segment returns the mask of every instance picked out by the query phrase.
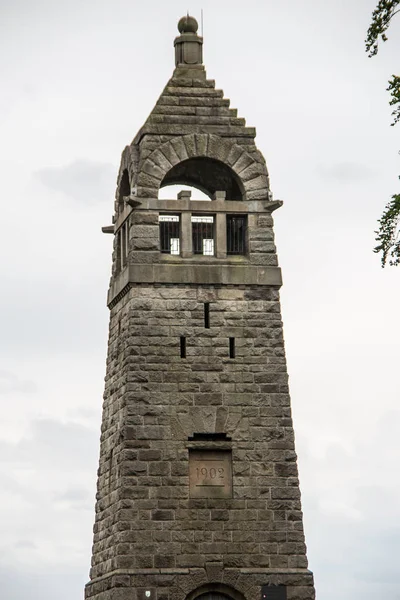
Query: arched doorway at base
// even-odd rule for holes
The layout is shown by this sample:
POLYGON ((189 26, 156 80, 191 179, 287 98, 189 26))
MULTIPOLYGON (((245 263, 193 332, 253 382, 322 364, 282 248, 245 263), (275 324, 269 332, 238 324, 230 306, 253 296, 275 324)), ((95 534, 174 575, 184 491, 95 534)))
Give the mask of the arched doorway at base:
POLYGON ((245 600, 245 597, 237 590, 226 584, 214 582, 216 583, 209 583, 201 586, 191 592, 187 595, 186 600, 245 600))
POLYGON ((196 600, 233 600, 228 596, 224 594, 222 594, 218 592, 208 592, 206 593, 201 595, 196 598, 196 600))

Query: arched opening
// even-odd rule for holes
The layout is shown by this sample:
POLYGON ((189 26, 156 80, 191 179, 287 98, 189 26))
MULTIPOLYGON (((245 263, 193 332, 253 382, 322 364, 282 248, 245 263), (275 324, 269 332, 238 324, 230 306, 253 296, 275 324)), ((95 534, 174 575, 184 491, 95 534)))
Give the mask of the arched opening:
POLYGON ((186 600, 245 600, 244 596, 240 592, 228 585, 220 583, 208 583, 194 590, 187 595, 186 600))
POLYGON ((210 197, 200 190, 192 186, 184 185, 165 185, 159 191, 159 199, 163 200, 168 199, 176 199, 179 193, 183 191, 191 192, 191 200, 211 201, 210 197))
POLYGON ((227 596, 218 592, 209 592, 197 597, 196 600, 233 600, 228 596, 227 596))
POLYGON ((160 188, 172 185, 181 185, 190 186, 198 189, 211 199, 214 199, 216 192, 220 191, 225 192, 227 200, 243 200, 243 186, 240 179, 230 167, 221 161, 204 157, 195 157, 180 162, 168 171, 161 183, 160 188))
POLYGON ((119 192, 118 196, 119 202, 123 202, 123 197, 125 196, 129 196, 131 192, 131 188, 130 183, 128 170, 124 169, 121 179, 119 187, 119 192))

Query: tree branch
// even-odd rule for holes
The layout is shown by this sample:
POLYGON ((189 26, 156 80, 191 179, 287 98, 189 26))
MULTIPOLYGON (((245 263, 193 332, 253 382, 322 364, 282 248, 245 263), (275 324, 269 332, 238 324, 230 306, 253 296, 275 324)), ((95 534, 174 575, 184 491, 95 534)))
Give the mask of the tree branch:
MULTIPOLYGON (((390 266, 396 266, 400 264, 400 194, 395 194, 387 205, 381 217, 378 221, 380 227, 375 231, 376 237, 375 239, 378 244, 374 249, 374 253, 382 253, 381 260, 382 267, 385 267, 388 261, 390 266)), ((369 57, 375 56, 378 52, 379 37, 384 43, 387 39, 386 32, 393 17, 400 12, 400 8, 396 9, 400 4, 400 0, 380 0, 372 14, 372 18, 365 42, 366 46, 366 51, 369 57)), ((400 121, 400 76, 392 75, 387 89, 390 93, 391 97, 389 104, 395 107, 392 112, 393 120, 392 127, 400 121)))
POLYGON ((400 0, 380 0, 372 14, 371 24, 367 32, 367 36, 365 41, 366 47, 366 52, 368 52, 370 57, 375 56, 378 52, 378 48, 379 38, 381 38, 383 42, 387 41, 386 32, 390 24, 391 20, 400 10, 395 10, 400 3, 400 0))
POLYGON ((381 218, 378 220, 379 230, 374 232, 378 235, 375 239, 379 244, 374 249, 375 254, 382 252, 381 263, 384 268, 389 258, 389 266, 396 266, 400 264, 400 233, 399 229, 400 219, 400 194, 392 195, 392 200, 387 204, 381 218))
POLYGON ((391 95, 391 99, 389 103, 390 106, 395 106, 394 110, 392 111, 393 121, 390 126, 393 126, 400 121, 400 77, 392 74, 392 79, 389 80, 389 86, 387 89, 391 95))

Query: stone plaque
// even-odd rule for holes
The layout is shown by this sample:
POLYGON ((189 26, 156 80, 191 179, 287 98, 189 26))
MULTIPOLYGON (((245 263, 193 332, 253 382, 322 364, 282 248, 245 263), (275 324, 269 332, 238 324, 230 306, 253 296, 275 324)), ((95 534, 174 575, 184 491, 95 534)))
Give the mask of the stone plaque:
POLYGON ((189 494, 190 498, 232 498, 232 466, 231 451, 220 450, 189 450, 189 494))
POLYGON ((287 593, 286 586, 282 585, 273 586, 265 585, 262 588, 262 592, 261 596, 262 600, 287 600, 287 593))

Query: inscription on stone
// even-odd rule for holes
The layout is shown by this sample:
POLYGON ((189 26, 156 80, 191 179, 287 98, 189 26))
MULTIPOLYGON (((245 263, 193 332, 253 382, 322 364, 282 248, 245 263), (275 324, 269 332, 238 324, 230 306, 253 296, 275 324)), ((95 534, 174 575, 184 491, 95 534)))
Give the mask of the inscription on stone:
POLYGON ((232 464, 231 451, 207 450, 189 450, 189 494, 191 498, 232 498, 232 464))

